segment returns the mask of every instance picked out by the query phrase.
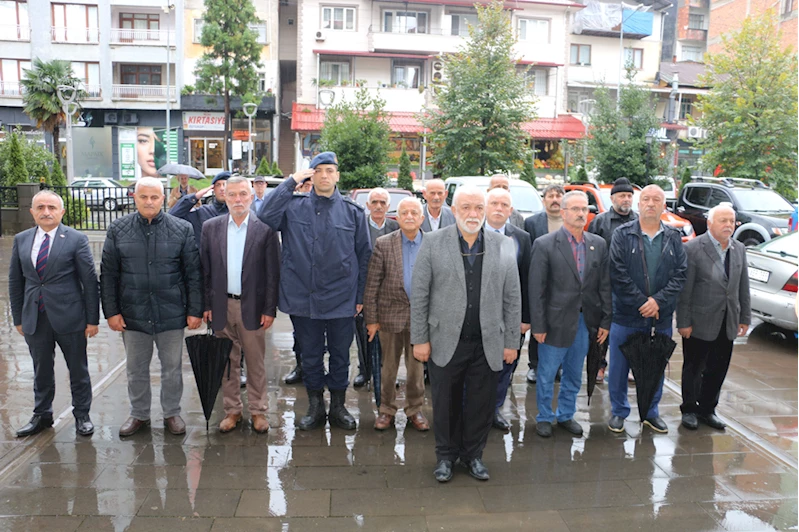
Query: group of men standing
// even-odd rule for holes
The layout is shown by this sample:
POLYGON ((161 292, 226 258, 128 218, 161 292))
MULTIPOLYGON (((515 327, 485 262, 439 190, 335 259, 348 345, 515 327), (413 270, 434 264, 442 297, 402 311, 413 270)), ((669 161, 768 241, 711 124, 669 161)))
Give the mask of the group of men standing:
MULTIPOLYGON (((538 435, 550 438, 555 424, 574 436, 582 436, 582 426, 574 419, 582 369, 590 341, 609 345, 610 431, 622 432, 630 409, 627 397, 627 362, 619 348, 632 333, 653 330, 671 336, 672 317, 676 309, 678 331, 684 338, 683 425, 695 429, 700 422, 723 429, 714 409, 729 364, 734 336, 745 333, 750 320, 747 272, 743 246, 731 240, 735 218, 733 208, 722 205, 710 211, 707 233, 683 247, 679 232, 660 222, 666 195, 654 184, 640 191, 638 218, 632 210, 633 189, 627 180, 617 180, 612 191, 613 210, 595 218, 587 233, 588 197, 553 186, 544 190, 545 211, 524 221, 514 210, 507 177, 495 175, 488 190, 460 186, 447 208, 443 181, 427 181, 424 204, 412 197, 399 202, 396 222, 384 217, 391 198, 380 188, 368 196, 369 213, 338 192, 338 162, 334 153, 324 152, 268 195, 255 195, 263 203, 253 209, 253 189, 247 179, 220 173, 210 187, 178 198, 169 214, 163 212, 164 191, 160 180, 142 177, 135 188, 136 211, 111 223, 104 245, 99 286, 86 236, 60 225, 64 205, 55 193, 40 191, 31 210, 38 227, 16 236, 9 278, 14 323, 27 340, 34 361, 36 406, 32 420, 17 435, 32 435, 52 424, 54 344, 59 343, 69 364, 77 433, 91 435, 91 389, 86 358, 86 339, 97 333, 100 300, 111 330, 122 332, 128 358, 127 373, 131 413, 119 434, 128 437, 150 423, 151 392, 149 369, 154 344, 161 362, 161 402, 166 430, 175 435, 186 432, 179 410, 182 391, 181 358, 184 328, 197 329, 204 319, 218 335, 232 339, 231 370, 237 375, 243 357, 246 361, 249 410, 254 431, 268 431, 264 332, 272 325, 278 308, 290 315, 301 356, 296 367, 307 390, 308 409, 297 425, 305 431, 330 423, 351 430, 357 423, 345 406, 351 344, 359 314, 370 342, 379 336, 384 354, 381 403, 374 427, 384 431, 393 425, 399 408, 394 385, 403 353, 407 374, 405 415, 417 431, 431 428, 423 412, 425 362, 430 378, 437 463, 434 475, 441 483, 450 480, 457 460, 478 480, 490 478, 481 456, 490 429, 511 427, 500 413, 527 331, 531 331, 529 379, 536 383, 538 435), (552 410, 555 380, 562 371, 556 411, 552 410), (215 196, 210 205, 195 205, 212 188, 215 196), (49 320, 54 311, 71 319, 49 320), (324 389, 330 391, 330 408, 325 407, 324 389)), ((243 418, 238 378, 223 383, 225 417, 219 427, 223 433, 234 429, 243 418)), ((660 388, 643 423, 659 433, 668 431, 658 412, 660 388)))

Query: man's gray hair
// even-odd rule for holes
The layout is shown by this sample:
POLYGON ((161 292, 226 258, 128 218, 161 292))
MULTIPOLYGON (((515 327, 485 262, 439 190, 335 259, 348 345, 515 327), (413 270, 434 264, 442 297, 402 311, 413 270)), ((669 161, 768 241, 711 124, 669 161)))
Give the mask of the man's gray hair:
POLYGON ((138 192, 140 187, 149 187, 158 188, 163 195, 164 189, 163 183, 160 179, 153 177, 141 177, 136 181, 134 192, 138 192))
POLYGON ((501 188, 494 188, 489 190, 486 197, 486 204, 491 200, 492 196, 507 196, 511 207, 513 203, 512 201, 512 197, 509 191, 505 189, 501 188))
POLYGON ((384 195, 388 204, 390 201, 390 195, 388 191, 384 188, 380 187, 376 187, 371 190, 368 195, 367 200, 367 204, 371 202, 374 196, 379 194, 384 195))
POLYGON ((566 209, 567 205, 571 198, 578 197, 583 197, 588 203, 588 197, 586 193, 580 190, 572 190, 563 195, 563 197, 561 201, 561 205, 562 209, 566 209))
POLYGON ((560 195, 564 195, 566 193, 562 185, 556 184, 550 184, 544 188, 543 193, 542 191, 542 196, 545 197, 551 192, 555 192, 560 195))
POLYGON ((463 195, 480 195, 485 205, 486 193, 484 189, 477 187, 473 185, 463 185, 465 186, 458 187, 455 192, 452 201, 452 206, 457 206, 458 198, 463 195))
POLYGON ((34 195, 32 199, 32 205, 36 203, 37 198, 48 196, 55 197, 58 201, 61 209, 64 210, 64 203, 62 197, 56 193, 50 190, 41 190, 34 195))
POLYGON ((254 193, 252 186, 247 178, 243 176, 234 176, 227 179, 226 187, 240 183, 247 183, 249 187, 250 195, 254 193))
POLYGON ((418 198, 409 196, 403 199, 398 203, 397 208, 397 213, 399 213, 403 205, 407 203, 412 203, 419 211, 421 214, 423 211, 423 206, 421 202, 418 198))
POLYGON ((731 212, 735 215, 736 214, 734 209, 732 203, 728 202, 722 202, 717 205, 709 210, 707 217, 708 222, 713 222, 716 212, 724 210, 731 212))

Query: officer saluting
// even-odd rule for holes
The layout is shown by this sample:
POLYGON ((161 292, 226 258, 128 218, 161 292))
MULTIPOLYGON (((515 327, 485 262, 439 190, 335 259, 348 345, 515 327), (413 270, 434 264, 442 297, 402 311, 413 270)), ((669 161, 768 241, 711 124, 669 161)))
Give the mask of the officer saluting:
POLYGON ((331 423, 345 429, 356 429, 356 422, 344 405, 346 389, 349 383, 349 350, 354 334, 354 316, 361 311, 368 264, 371 253, 369 234, 363 208, 339 193, 336 185, 339 179, 338 162, 334 152, 322 152, 311 161, 310 168, 289 177, 268 196, 258 215, 259 219, 282 234, 283 251, 278 307, 291 317, 302 351, 303 380, 309 396, 309 412, 297 423, 300 430, 310 430, 325 425, 326 414, 323 394, 325 385, 330 390, 331 398, 329 416, 331 423), (313 189, 307 194, 294 194, 295 185, 312 179, 313 189), (325 340, 329 354, 329 373, 325 375, 324 360, 325 340))

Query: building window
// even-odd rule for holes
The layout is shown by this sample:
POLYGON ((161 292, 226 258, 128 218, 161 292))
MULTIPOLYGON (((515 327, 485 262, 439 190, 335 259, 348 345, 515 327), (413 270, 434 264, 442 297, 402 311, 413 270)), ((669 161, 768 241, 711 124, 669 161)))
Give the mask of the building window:
POLYGON ((579 113, 587 111, 585 103, 581 109, 581 103, 589 100, 593 100, 593 89, 583 88, 577 88, 569 87, 567 94, 567 108, 568 112, 579 113))
POLYGON ((52 42, 83 43, 99 43, 97 6, 76 4, 57 4, 53 3, 51 8, 52 16, 52 42))
POLYGON ((575 44, 571 44, 570 49, 570 64, 575 65, 591 65, 591 45, 575 44))
POLYGON ((355 8, 333 7, 322 7, 322 29, 338 31, 355 31, 355 8))
POLYGON ((421 81, 422 63, 415 61, 394 61, 392 67, 392 76, 391 81, 392 85, 396 85, 401 88, 418 88, 421 81))
POLYGON ((383 29, 384 32, 398 33, 414 33, 425 34, 429 32, 428 25, 428 15, 426 12, 404 11, 383 11, 383 18, 384 22, 383 29))
POLYGON ((205 21, 201 18, 197 19, 193 19, 193 43, 197 44, 201 43, 201 39, 205 21))
POLYGON ((82 81, 84 85, 89 97, 95 98, 100 96, 100 84, 99 63, 93 62, 81 62, 73 61, 71 64, 73 75, 82 81))
POLYGON ((468 37, 468 30, 469 26, 475 26, 477 23, 477 14, 452 14, 452 29, 451 34, 457 36, 468 37))
POLYGON ((28 4, 24 1, 0 0, 0 20, 6 22, 0 26, 0 40, 13 41, 26 41, 30 40, 30 24, 28 14, 28 4))
POLYGON ((795 4, 795 0, 783 0, 783 5, 782 14, 785 16, 789 15, 793 12, 795 4))
POLYGON ((687 120, 689 116, 693 114, 693 106, 694 102, 689 99, 683 99, 680 104, 679 119, 682 120, 687 120))
POLYGON ((705 25, 705 15, 701 14, 689 14, 689 22, 688 29, 696 29, 703 30, 707 29, 705 25))
POLYGON ((518 40, 533 43, 549 43, 550 21, 546 19, 518 19, 518 40))
POLYGON ((267 31, 267 24, 264 22, 259 22, 254 24, 249 24, 249 28, 256 33, 256 40, 258 44, 264 45, 268 44, 267 31))
POLYGON ((688 46, 682 46, 681 50, 682 56, 681 60, 686 61, 703 62, 703 57, 704 53, 702 47, 688 46))
POLYGON ((161 85, 161 75, 162 69, 161 65, 120 65, 121 83, 125 85, 161 85))
POLYGON ((351 65, 349 60, 343 60, 339 58, 332 60, 327 60, 323 58, 320 63, 320 79, 323 80, 331 81, 336 85, 340 85, 345 81, 349 83, 351 80, 351 65))
POLYGON ((537 96, 548 96, 548 70, 544 69, 528 69, 525 73, 525 79, 531 91, 537 96))
POLYGON ((10 96, 21 96, 20 81, 24 76, 24 71, 30 69, 31 65, 30 61, 14 59, 0 59, 0 94, 10 96))
POLYGON ((641 70, 643 67, 643 49, 633 48, 625 48, 625 64, 632 64, 635 69, 641 70))

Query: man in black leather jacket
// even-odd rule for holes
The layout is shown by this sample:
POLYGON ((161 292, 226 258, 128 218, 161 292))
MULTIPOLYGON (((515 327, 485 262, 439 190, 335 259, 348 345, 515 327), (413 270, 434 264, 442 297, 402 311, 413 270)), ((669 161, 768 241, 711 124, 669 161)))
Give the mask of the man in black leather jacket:
POLYGON ((135 199, 137 211, 116 220, 109 226, 103 250, 101 268, 101 299, 104 313, 111 329, 122 333, 127 355, 127 375, 131 414, 120 430, 120 437, 130 436, 150 423, 151 388, 149 367, 155 342, 161 364, 161 402, 165 426, 171 434, 185 434, 185 424, 180 416, 180 403, 183 387, 181 368, 183 328, 197 329, 202 321, 202 279, 199 254, 191 225, 187 222, 166 214, 161 210, 164 195, 162 182, 153 178, 141 178, 136 184, 135 199))

